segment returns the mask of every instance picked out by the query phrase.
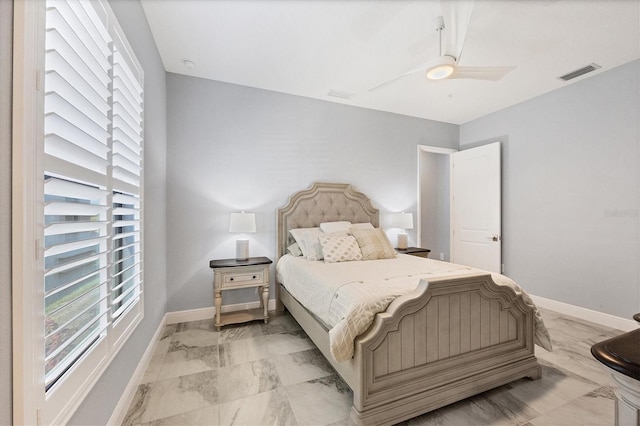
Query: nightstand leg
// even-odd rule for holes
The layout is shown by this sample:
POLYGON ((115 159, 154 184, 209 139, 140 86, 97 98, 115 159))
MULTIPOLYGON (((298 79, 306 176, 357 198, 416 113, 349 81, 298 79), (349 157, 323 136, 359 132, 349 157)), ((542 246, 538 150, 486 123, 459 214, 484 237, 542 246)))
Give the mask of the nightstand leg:
POLYGON ((219 290, 215 290, 214 293, 214 302, 216 311, 215 324, 218 332, 221 328, 221 312, 222 300, 221 291, 219 290))
POLYGON ((264 323, 268 323, 268 305, 269 291, 269 287, 270 286, 266 285, 262 287, 262 294, 261 303, 263 310, 264 319, 264 323))

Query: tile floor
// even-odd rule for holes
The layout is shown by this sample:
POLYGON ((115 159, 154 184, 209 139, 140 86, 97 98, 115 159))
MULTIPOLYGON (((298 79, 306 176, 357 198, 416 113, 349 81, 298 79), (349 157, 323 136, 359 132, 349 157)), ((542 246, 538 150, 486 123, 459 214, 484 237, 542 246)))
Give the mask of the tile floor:
MULTIPOLYGON (((277 314, 266 324, 256 322, 238 326, 228 326, 217 332, 211 320, 174 324, 166 327, 126 416, 124 425, 348 425, 352 396, 351 392, 289 314, 277 314)), ((543 369, 543 378, 535 381, 522 379, 407 421, 404 425, 614 425, 614 393, 607 373, 590 354, 591 345, 622 332, 543 309, 543 317, 552 337, 554 348, 552 353, 536 347, 536 354, 543 369)))

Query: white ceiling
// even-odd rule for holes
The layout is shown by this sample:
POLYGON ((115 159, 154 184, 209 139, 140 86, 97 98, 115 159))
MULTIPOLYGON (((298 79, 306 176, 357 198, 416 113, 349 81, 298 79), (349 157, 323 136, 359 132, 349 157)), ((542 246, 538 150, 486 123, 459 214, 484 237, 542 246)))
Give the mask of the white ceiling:
POLYGON ((433 0, 412 1, 398 0, 296 0, 141 0, 166 70, 170 72, 451 123, 460 124, 640 58, 640 0, 476 0, 460 60, 461 66, 514 66, 518 67, 498 82, 463 80, 428 81, 420 72, 372 92, 367 89, 438 57, 438 37, 433 28, 432 20, 442 14, 440 2, 433 0), (591 63, 602 65, 601 69, 567 83, 556 78, 591 63), (348 100, 327 96, 331 89, 356 94, 348 100), (183 63, 186 58, 196 63, 193 69, 186 68, 183 63))

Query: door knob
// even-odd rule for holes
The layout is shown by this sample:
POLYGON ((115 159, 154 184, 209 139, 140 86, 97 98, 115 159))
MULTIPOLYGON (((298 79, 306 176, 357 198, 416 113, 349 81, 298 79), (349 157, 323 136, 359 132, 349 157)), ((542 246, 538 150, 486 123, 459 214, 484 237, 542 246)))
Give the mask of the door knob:
POLYGON ((499 235, 494 235, 491 237, 487 237, 487 239, 489 239, 495 242, 500 241, 500 239, 501 239, 499 235))

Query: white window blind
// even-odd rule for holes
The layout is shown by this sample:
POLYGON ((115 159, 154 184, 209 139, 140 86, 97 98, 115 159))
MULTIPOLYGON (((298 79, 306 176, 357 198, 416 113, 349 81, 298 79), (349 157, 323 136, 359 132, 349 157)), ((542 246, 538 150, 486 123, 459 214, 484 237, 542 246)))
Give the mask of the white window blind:
POLYGON ((115 322, 127 308, 139 300, 141 284, 141 194, 142 150, 143 132, 142 121, 143 91, 134 67, 130 65, 132 60, 124 46, 125 41, 116 33, 114 37, 113 74, 113 96, 112 181, 113 235, 111 299, 112 318, 115 322))
POLYGON ((142 262, 141 217, 143 115, 142 73, 119 29, 115 27, 87 1, 69 0, 46 0, 44 134, 44 229, 45 367, 45 388, 50 389, 102 339, 107 338, 120 317, 142 299, 142 262))

